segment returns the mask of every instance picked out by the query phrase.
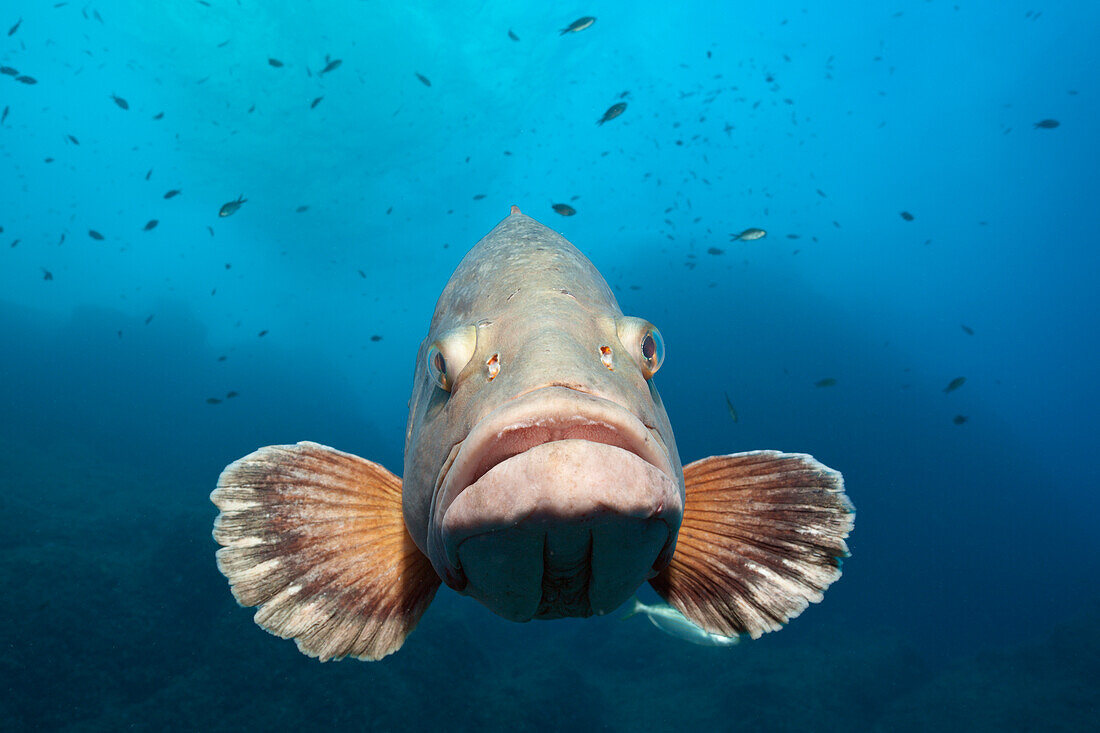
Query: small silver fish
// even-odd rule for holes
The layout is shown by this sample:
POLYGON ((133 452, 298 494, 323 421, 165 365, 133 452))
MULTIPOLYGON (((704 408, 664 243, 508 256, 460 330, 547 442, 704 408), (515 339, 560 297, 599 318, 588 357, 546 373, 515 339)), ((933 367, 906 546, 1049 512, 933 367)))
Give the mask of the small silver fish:
POLYGON ((738 234, 731 234, 731 241, 750 241, 764 238, 768 234, 765 230, 758 228, 748 228, 738 234))
POLYGON ((247 199, 243 198, 243 195, 239 195, 238 199, 223 204, 219 211, 219 217, 226 217, 235 213, 247 199))
POLYGON ((601 126, 606 122, 611 120, 621 115, 627 107, 627 103, 623 102, 618 102, 607 109, 597 124, 601 126))
POLYGON ((564 35, 568 33, 574 33, 579 32, 588 28, 596 21, 596 18, 591 16, 585 16, 574 21, 568 26, 560 31, 560 35, 564 35))
POLYGON ((634 597, 632 609, 622 618, 626 619, 640 613, 646 615, 652 624, 661 631, 671 636, 696 645, 722 647, 737 645, 740 641, 740 636, 724 636, 706 631, 693 623, 677 610, 665 603, 646 605, 634 597))
POLYGON ((734 423, 738 423, 738 414, 728 395, 728 393, 724 393, 726 401, 728 411, 734 423))

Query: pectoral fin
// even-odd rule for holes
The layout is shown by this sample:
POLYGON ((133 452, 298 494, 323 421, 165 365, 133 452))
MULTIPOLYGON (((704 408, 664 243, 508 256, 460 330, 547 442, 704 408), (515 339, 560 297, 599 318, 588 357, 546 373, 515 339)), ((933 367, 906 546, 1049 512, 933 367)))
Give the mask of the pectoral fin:
POLYGON ((428 606, 441 581, 408 534, 402 516, 400 479, 378 464, 314 443, 302 442, 295 445, 267 446, 227 466, 210 498, 221 511, 215 522, 213 536, 223 547, 217 551, 217 565, 229 581, 234 596, 243 606, 258 606, 254 621, 266 630, 283 638, 293 638, 301 652, 324 661, 350 656, 373 661, 398 650, 428 606))
POLYGON ((684 467, 686 493, 684 515, 674 555, 668 567, 650 581, 657 592, 695 624, 712 633, 730 636, 746 633, 757 639, 765 632, 777 630, 812 603, 821 601, 823 591, 840 576, 840 559, 849 555, 845 539, 854 524, 854 508, 844 493, 842 475, 804 454, 786 454, 774 451, 757 451, 702 459, 684 467))

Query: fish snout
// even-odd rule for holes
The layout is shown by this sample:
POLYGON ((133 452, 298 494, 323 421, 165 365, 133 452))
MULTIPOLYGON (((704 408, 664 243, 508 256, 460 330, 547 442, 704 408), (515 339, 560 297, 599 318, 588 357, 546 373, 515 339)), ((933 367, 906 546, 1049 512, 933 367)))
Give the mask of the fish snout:
POLYGON ((461 491, 445 510, 431 559, 449 585, 472 597, 502 617, 518 621, 609 613, 628 600, 642 583, 669 563, 684 510, 680 484, 670 473, 625 447, 575 437, 538 444, 499 462, 461 491))

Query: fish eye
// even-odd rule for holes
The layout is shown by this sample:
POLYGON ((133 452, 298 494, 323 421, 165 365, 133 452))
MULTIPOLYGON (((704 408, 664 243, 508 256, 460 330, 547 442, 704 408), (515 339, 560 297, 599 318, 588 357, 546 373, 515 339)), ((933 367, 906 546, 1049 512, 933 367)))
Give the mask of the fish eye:
POLYGON ((427 359, 427 370, 430 378, 437 386, 446 391, 450 391, 450 383, 447 376, 446 360, 438 346, 433 343, 429 348, 427 359))
POLYGON ((445 333, 430 345, 426 354, 426 370, 431 381, 440 388, 446 391, 451 391, 459 375, 471 360, 476 348, 477 334, 476 326, 471 325, 454 329, 445 333))
POLYGON ((641 340, 640 351, 643 364, 643 371, 648 379, 655 374, 663 363, 665 354, 665 348, 663 339, 659 331, 651 325, 641 340))
POLYGON ((657 328, 643 319, 628 317, 619 318, 618 333, 621 342, 627 350, 637 361, 642 371, 644 377, 648 380, 657 372, 663 363, 665 356, 665 347, 663 338, 657 328))

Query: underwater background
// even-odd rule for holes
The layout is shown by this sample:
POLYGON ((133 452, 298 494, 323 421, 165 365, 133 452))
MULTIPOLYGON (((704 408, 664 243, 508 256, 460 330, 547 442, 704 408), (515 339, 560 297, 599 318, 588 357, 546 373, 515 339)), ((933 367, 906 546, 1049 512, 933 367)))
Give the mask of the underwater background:
POLYGON ((572 3, 217 0, 6 0, 0 13, 0 439, 0 727, 6 730, 426 729, 463 730, 1082 730, 1094 726, 1100 702, 1096 456, 1100 306, 1096 239, 1100 4, 1085 2, 782 2, 572 3), (255 625, 215 567, 210 493, 224 465, 263 445, 313 440, 370 458, 399 473, 414 359, 441 288, 464 253, 514 205, 565 235, 599 267, 626 311, 660 327, 668 355, 657 381, 684 460, 760 448, 810 453, 841 472, 858 513, 842 578, 786 629, 728 649, 690 646, 635 615, 514 624, 444 587, 402 649, 382 662, 317 663, 255 625), (762 240, 730 240, 749 226, 768 231, 762 240), (598 20, 578 33, 559 32, 584 15, 598 20), (598 126, 606 109, 623 100, 625 112, 598 126))

